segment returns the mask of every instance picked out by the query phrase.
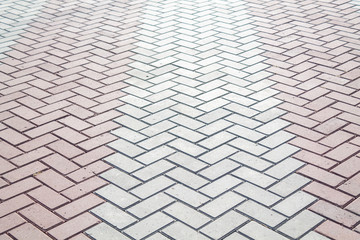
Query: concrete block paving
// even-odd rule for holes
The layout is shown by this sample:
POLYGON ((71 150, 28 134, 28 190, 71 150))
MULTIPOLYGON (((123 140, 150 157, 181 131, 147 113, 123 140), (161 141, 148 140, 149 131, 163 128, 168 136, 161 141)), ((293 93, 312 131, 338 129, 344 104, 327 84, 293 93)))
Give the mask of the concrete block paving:
POLYGON ((360 78, 359 1, 342 0, 289 2, 282 0, 273 1, 231 0, 137 0, 45 1, 5 0, 0 7, 0 71, 0 239, 178 239, 327 240, 360 240, 360 110, 359 82, 360 78))

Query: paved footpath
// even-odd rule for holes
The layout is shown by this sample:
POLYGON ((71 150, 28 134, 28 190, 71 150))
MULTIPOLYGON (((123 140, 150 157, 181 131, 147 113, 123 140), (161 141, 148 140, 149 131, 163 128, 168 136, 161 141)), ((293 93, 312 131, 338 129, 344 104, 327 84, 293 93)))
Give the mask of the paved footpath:
POLYGON ((1 0, 0 8, 0 240, 19 239, 70 239, 75 240, 98 239, 201 240, 205 239, 252 240, 360 240, 360 1, 343 0, 112 0, 1 0))

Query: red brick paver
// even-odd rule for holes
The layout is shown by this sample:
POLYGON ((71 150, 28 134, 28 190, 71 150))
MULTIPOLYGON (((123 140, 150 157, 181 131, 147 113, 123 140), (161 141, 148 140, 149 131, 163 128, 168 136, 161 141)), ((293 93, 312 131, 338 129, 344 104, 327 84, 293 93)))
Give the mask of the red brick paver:
MULTIPOLYGON (((18 239, 65 239, 83 231, 101 221, 86 212, 104 201, 90 193, 108 183, 96 176, 112 167, 101 160, 105 157, 111 155, 114 151, 104 145, 118 138, 107 132, 121 126, 112 119, 122 115, 115 109, 123 104, 116 99, 126 94, 120 90, 128 85, 121 81, 130 77, 123 73, 128 69, 125 65, 131 62, 129 58, 133 34, 136 29, 141 2, 113 1, 108 2, 98 1, 88 2, 79 0, 70 4, 61 1, 52 0, 46 1, 37 15, 6 53, 7 58, 0 59, 0 216, 0 238, 7 238, 3 233, 18 239)), ((77 234, 78 239, 87 237, 77 234)))

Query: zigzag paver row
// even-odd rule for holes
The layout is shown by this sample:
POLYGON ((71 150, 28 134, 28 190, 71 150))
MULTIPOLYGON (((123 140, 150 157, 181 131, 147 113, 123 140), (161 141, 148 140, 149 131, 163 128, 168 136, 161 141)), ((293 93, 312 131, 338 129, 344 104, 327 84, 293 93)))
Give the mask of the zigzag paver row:
POLYGON ((215 0, 181 1, 172 0, 139 2, 113 1, 77 1, 66 3, 50 0, 17 41, 0 66, 2 81, 0 87, 0 139, 1 172, 0 185, 0 238, 33 239, 262 239, 360 239, 359 184, 359 132, 358 43, 360 14, 354 2, 342 1, 316 2, 215 0))

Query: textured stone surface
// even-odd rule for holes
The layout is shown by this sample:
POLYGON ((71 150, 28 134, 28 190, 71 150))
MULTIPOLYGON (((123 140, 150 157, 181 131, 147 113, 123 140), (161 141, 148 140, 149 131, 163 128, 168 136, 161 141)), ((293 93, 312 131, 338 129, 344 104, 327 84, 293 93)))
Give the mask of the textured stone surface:
POLYGON ((360 127, 359 60, 359 4, 355 1, 297 1, 165 0, 107 1, 3 0, 0 9, 0 238, 77 239, 265 239, 359 239, 360 127))

